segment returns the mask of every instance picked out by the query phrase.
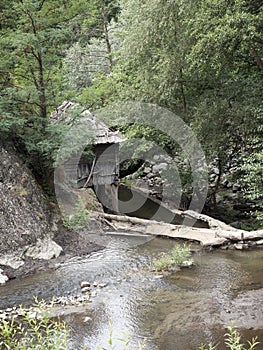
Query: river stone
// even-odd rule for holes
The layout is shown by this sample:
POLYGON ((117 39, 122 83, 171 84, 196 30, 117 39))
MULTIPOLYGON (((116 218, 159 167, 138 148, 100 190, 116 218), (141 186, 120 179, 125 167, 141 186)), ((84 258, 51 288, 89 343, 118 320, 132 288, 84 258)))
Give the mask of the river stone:
POLYGON ((83 294, 88 293, 90 293, 90 287, 85 287, 81 289, 81 291, 83 294))
POLYGON ((236 243, 235 245, 234 243, 234 248, 237 250, 244 250, 249 248, 248 245, 249 244, 240 243, 236 243))
POLYGON ((105 288, 107 285, 107 283, 101 283, 97 285, 99 286, 97 287, 101 288, 105 288))
POLYGON ((37 259, 50 260, 50 259, 58 257, 62 251, 62 247, 61 247, 56 243, 48 237, 43 240, 38 240, 36 244, 28 248, 25 254, 28 257, 32 257, 30 258, 37 259))
POLYGON ((0 284, 4 284, 8 281, 8 277, 6 275, 2 274, 3 270, 1 268, 0 271, 0 284))
POLYGON ((88 281, 85 281, 81 282, 81 288, 90 287, 90 283, 88 281))

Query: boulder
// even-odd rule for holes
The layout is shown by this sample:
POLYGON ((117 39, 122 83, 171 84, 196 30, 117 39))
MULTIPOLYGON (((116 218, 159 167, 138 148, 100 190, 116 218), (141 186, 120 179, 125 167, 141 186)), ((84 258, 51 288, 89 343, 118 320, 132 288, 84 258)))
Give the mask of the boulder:
POLYGON ((39 239, 46 237, 51 231, 50 223, 51 221, 51 212, 49 208, 49 202, 31 172, 25 164, 17 155, 15 151, 11 146, 7 147, 0 144, 0 234, 0 255, 5 254, 9 254, 34 243, 39 239))
MULTIPOLYGON (((55 224, 55 212, 50 203, 48 198, 45 194, 32 173, 23 160, 12 146, 8 144, 4 145, 0 143, 0 248, 0 264, 4 272, 24 268, 27 257, 35 259, 39 259, 48 260, 61 254, 62 248, 52 240, 58 229, 55 224)), ((0 276, 0 283, 4 283, 7 279, 2 273, 0 276)))
POLYGON ((3 275, 3 271, 4 270, 0 269, 0 285, 3 284, 8 281, 8 277, 4 274, 3 275))
POLYGON ((40 240, 39 240, 33 245, 28 248, 25 253, 25 256, 35 259, 50 260, 50 259, 58 257, 62 251, 62 250, 61 246, 60 246, 48 237, 44 238, 46 239, 40 240))

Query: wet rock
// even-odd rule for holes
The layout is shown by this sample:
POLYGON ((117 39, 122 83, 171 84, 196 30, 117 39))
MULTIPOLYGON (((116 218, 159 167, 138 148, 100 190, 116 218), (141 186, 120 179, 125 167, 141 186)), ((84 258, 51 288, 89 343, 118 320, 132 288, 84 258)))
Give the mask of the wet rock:
POLYGON ((256 241, 256 245, 263 245, 263 239, 256 241))
POLYGON ((8 277, 4 274, 2 273, 3 271, 4 270, 0 269, 0 284, 4 284, 8 281, 8 277))
POLYGON ((83 294, 90 293, 90 287, 85 287, 81 289, 81 291, 83 294))
POLYGON ((164 277, 163 275, 157 275, 152 278, 156 279, 160 279, 164 277))
POLYGON ((88 281, 85 281, 81 282, 81 288, 90 287, 90 283, 88 281))
POLYGON ((245 250, 249 248, 248 244, 240 243, 236 243, 235 245, 234 243, 234 248, 237 250, 245 250))
POLYGON ((148 179, 153 179, 155 176, 156 175, 151 172, 146 175, 148 179))
POLYGON ((187 261, 183 261, 182 266, 183 267, 189 267, 193 266, 193 261, 189 260, 185 260, 187 261))

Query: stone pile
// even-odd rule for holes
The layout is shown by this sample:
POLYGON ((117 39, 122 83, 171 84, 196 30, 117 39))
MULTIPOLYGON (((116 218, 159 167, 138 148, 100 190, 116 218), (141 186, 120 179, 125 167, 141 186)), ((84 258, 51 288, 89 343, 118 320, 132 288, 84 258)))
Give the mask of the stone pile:
POLYGON ((164 174, 170 170, 173 161, 171 157, 164 155, 154 155, 152 161, 144 163, 142 167, 135 173, 131 175, 127 176, 127 179, 131 181, 134 186, 139 188, 142 190, 147 191, 148 194, 154 198, 161 200, 163 199, 163 193, 165 189, 169 188, 169 183, 165 179, 164 174))
POLYGON ((57 297, 53 297, 51 301, 44 302, 40 302, 39 306, 37 305, 26 308, 19 306, 20 307, 15 306, 7 308, 3 310, 0 310, 0 320, 17 319, 24 316, 25 314, 29 317, 33 318, 37 318, 41 317, 40 309, 42 304, 44 310, 51 310, 51 311, 57 307, 62 306, 79 306, 92 301, 92 297, 96 297, 96 290, 92 290, 92 288, 98 289, 97 288, 101 289, 107 286, 107 283, 102 283, 94 282, 92 285, 89 281, 84 281, 80 283, 81 290, 80 294, 64 296, 57 297))

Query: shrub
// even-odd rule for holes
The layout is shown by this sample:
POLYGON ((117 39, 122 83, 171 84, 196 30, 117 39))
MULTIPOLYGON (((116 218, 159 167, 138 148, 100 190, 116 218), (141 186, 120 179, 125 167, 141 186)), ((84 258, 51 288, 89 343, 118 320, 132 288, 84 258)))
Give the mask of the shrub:
MULTIPOLYGON (((236 330, 233 329, 233 327, 229 326, 227 328, 227 333, 225 333, 225 346, 231 350, 254 350, 259 343, 258 341, 257 343, 257 337, 251 339, 253 340, 249 341, 247 341, 249 348, 245 347, 245 345, 241 343, 241 337, 240 333, 236 330)), ((210 343, 206 345, 201 345, 198 350, 216 350, 218 346, 211 344, 213 343, 210 343)))
POLYGON ((179 266, 183 266, 187 263, 192 263, 192 260, 188 258, 191 256, 190 246, 185 243, 181 246, 178 244, 175 245, 172 251, 172 257, 174 264, 178 265, 179 266))
POLYGON ((160 258, 153 261, 153 264, 157 271, 160 271, 169 269, 174 263, 172 257, 170 255, 163 253, 160 258))
MULTIPOLYGON (((115 338, 113 335, 113 328, 112 321, 110 321, 110 331, 109 338, 107 342, 109 346, 107 347, 105 347, 101 345, 99 346, 98 350, 112 350, 117 349, 116 344, 116 340, 120 343, 122 347, 121 349, 124 350, 130 350, 135 348, 133 346, 131 349, 130 345, 131 339, 128 334, 123 334, 125 335, 121 338, 115 338)), ((136 350, 142 350, 144 349, 145 341, 142 342, 144 343, 139 342, 138 345, 138 347, 136 347, 136 350)))
POLYGON ((74 213, 67 216, 65 214, 63 217, 63 223, 66 228, 71 229, 79 229, 87 227, 89 220, 89 214, 87 209, 86 208, 84 203, 80 200, 77 204, 74 210, 74 213))
POLYGON ((227 347, 231 350, 251 350, 255 349, 259 342, 257 342, 257 337, 253 338, 252 339, 251 341, 247 341, 249 348, 247 349, 244 344, 241 343, 241 337, 240 333, 236 330, 235 330, 230 326, 228 327, 228 331, 225 335, 225 343, 227 347))
POLYGON ((173 249, 171 253, 167 253, 167 254, 163 253, 160 258, 153 261, 154 268, 158 271, 167 270, 175 266, 181 267, 185 266, 189 266, 193 263, 192 259, 189 259, 191 252, 190 253, 190 248, 191 247, 186 244, 181 245, 177 244, 176 244, 173 249))
POLYGON ((34 311, 30 311, 20 308, 19 316, 14 316, 7 320, 1 320, 0 325, 0 348, 4 350, 68 350, 67 344, 68 332, 66 325, 58 320, 52 320, 48 315, 48 308, 45 302, 37 302, 35 306, 34 311))

